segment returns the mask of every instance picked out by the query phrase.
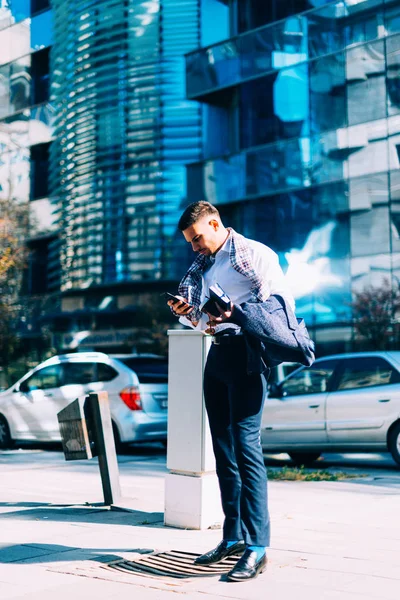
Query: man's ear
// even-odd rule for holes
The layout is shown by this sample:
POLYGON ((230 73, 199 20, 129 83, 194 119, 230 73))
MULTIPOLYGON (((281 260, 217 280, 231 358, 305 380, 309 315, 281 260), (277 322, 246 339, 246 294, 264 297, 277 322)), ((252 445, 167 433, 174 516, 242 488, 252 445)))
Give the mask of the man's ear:
POLYGON ((220 225, 217 219, 212 219, 209 221, 209 225, 216 231, 218 230, 220 225))

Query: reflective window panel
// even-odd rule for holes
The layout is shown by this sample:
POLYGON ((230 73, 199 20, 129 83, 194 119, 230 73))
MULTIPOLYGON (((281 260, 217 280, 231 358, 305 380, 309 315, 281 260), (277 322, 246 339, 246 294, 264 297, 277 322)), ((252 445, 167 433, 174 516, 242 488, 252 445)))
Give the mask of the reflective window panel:
POLYGON ((386 59, 387 71, 386 75, 387 79, 387 99, 388 105, 387 107, 388 115, 394 115, 400 113, 400 35, 396 35, 388 38, 385 43, 386 51, 386 59))
POLYGON ((49 192, 48 185, 49 161, 49 143, 44 143, 31 146, 30 151, 30 199, 35 200, 41 198, 47 197, 49 192))
POLYGON ((8 28, 0 30, 0 46, 1 50, 0 55, 0 64, 9 63, 22 56, 29 54, 30 50, 30 18, 23 21, 8 28))
POLYGON ((17 148, 8 152, 2 152, 0 159, 0 198, 8 201, 29 202, 30 170, 29 151, 25 148, 17 148))
POLYGON ((237 23, 236 28, 238 33, 242 33, 285 18, 291 15, 302 12, 312 7, 312 3, 307 0, 287 0, 283 2, 279 0, 269 0, 264 2, 260 2, 253 0, 236 0, 232 3, 236 6, 237 23))
MULTIPOLYGON (((399 8, 395 10, 381 0, 365 0, 358 2, 341 0, 336 2, 327 2, 314 0, 312 10, 300 13, 289 8, 290 2, 279 2, 280 9, 288 14, 281 18, 227 40, 189 53, 186 58, 187 86, 188 97, 207 99, 207 95, 228 86, 239 84, 250 78, 265 75, 272 71, 299 64, 309 60, 343 51, 347 47, 354 47, 354 51, 361 44, 386 37, 388 33, 399 31, 400 23, 398 16, 399 8)), ((254 14, 265 12, 265 18, 255 19, 261 22, 269 17, 271 2, 238 2, 238 12, 243 11, 248 22, 254 22, 254 14)), ((234 22, 237 12, 232 11, 234 22)))
POLYGON ((40 12, 50 8, 51 4, 50 5, 50 0, 30 0, 30 13, 32 16, 40 12))
POLYGON ((31 94, 31 58, 29 55, 19 59, 10 65, 10 98, 9 113, 13 113, 18 112, 27 107, 31 104, 32 97, 31 94))
POLYGON ((200 40, 199 0, 188 0, 181 4, 173 0, 128 0, 124 4, 116 0, 89 1, 84 4, 68 3, 62 0, 52 2, 54 21, 54 43, 52 50, 51 102, 55 108, 57 136, 50 149, 50 192, 61 200, 59 226, 64 233, 61 245, 62 289, 119 281, 143 281, 169 277, 176 272, 177 257, 172 256, 177 219, 186 194, 185 163, 198 160, 201 155, 201 108, 185 99, 184 54, 197 47, 200 40))
POLYGON ((50 61, 50 53, 49 48, 47 48, 34 53, 31 58, 32 62, 31 66, 32 88, 32 104, 34 105, 44 103, 49 100, 50 70, 49 59, 50 61))
POLYGON ((247 148, 260 145, 283 138, 292 138, 308 134, 309 120, 309 88, 308 65, 302 65, 289 69, 285 69, 276 74, 251 81, 244 84, 239 88, 240 142, 240 148, 247 148))
POLYGON ((31 20, 31 39, 30 43, 32 52, 51 46, 53 42, 53 16, 51 11, 46 11, 34 16, 31 20))
POLYGON ((363 257, 356 257, 351 259, 350 267, 351 271, 351 287, 354 292, 362 292, 366 287, 371 286, 378 288, 384 285, 385 281, 391 281, 396 272, 396 259, 393 263, 393 276, 392 273, 392 259, 395 259, 396 255, 394 255, 389 254, 375 254, 363 257))
POLYGON ((297 313, 306 318, 308 324, 336 323, 348 319, 350 313, 349 304, 351 300, 350 284, 349 231, 348 215, 326 209, 331 199, 331 206, 335 205, 335 198, 345 190, 333 186, 308 191, 301 194, 296 193, 265 198, 219 207, 224 223, 235 228, 250 238, 257 239, 274 249, 278 254, 280 262, 296 300, 297 313))
POLYGON ((9 27, 13 24, 23 20, 30 16, 30 0, 7 0, 4 7, 2 5, 2 12, 0 20, 0 30, 9 27))
POLYGON ((49 142, 52 138, 53 130, 54 110, 52 106, 48 105, 41 105, 30 109, 26 109, 0 121, 0 148, 6 152, 19 148, 27 148, 31 145, 49 142))
POLYGON ((349 125, 364 123, 386 117, 386 73, 384 43, 380 42, 364 45, 349 49, 346 54, 347 103, 349 125))
POLYGON ((313 134, 334 129, 338 129, 347 126, 347 103, 346 80, 346 57, 345 53, 341 52, 336 54, 318 59, 310 62, 309 69, 309 89, 310 111, 310 129, 313 134))
POLYGON ((17 112, 29 106, 31 99, 31 86, 30 63, 30 57, 29 55, 9 64, 0 66, 0 119, 5 117, 12 113, 17 112))

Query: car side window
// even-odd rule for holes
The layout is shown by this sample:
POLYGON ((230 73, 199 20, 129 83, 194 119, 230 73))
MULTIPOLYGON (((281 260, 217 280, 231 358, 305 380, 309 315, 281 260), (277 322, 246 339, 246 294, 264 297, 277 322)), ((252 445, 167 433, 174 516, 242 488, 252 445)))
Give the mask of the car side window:
POLYGON ((97 381, 100 382, 105 382, 110 381, 115 378, 118 374, 116 370, 109 365, 102 363, 97 363, 97 381))
POLYGON ((337 390, 344 390, 386 385, 400 382, 400 373, 395 369, 384 359, 380 357, 362 357, 345 360, 339 384, 337 390))
POLYGON ((321 393, 329 391, 329 384, 334 372, 335 368, 338 363, 338 360, 330 360, 316 363, 310 367, 301 370, 293 374, 281 384, 282 393, 283 397, 290 396, 295 396, 316 393, 321 393))
POLYGON ((20 388, 22 392, 29 392, 35 390, 42 390, 60 387, 62 384, 62 366, 58 364, 42 368, 37 371, 21 384, 20 388))
POLYGON ((96 367, 96 363, 82 362, 77 362, 68 362, 64 363, 64 385, 83 385, 95 382, 97 381, 96 367))

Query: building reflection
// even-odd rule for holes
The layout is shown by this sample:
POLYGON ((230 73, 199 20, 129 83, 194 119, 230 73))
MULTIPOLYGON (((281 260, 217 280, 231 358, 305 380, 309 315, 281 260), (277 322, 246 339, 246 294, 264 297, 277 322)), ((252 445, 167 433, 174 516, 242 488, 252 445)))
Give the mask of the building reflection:
POLYGON ((45 316, 55 334, 75 334, 120 328, 136 315, 146 293, 174 287, 193 257, 175 226, 180 212, 190 201, 206 199, 218 206, 227 224, 275 249, 295 294, 299 314, 305 318, 324 351, 348 349, 351 336, 351 303, 354 293, 369 285, 379 287, 386 278, 396 286, 400 280, 400 4, 393 0, 270 0, 263 2, 255 0, 131 0, 118 4, 53 0, 51 10, 48 0, 0 0, 0 198, 29 205, 29 294, 53 294, 45 316), (102 306, 107 297, 115 298, 110 305, 102 306))
POLYGON ((204 149, 205 160, 188 166, 188 196, 192 201, 204 198, 218 205, 227 222, 251 237, 267 244, 277 251, 296 298, 298 311, 313 329, 315 336, 331 342, 331 349, 350 348, 343 341, 351 338, 351 302, 354 293, 369 285, 380 287, 385 279, 398 286, 399 232, 398 228, 400 103, 398 70, 400 11, 399 3, 387 1, 288 2, 281 22, 273 22, 283 3, 269 2, 260 7, 260 3, 247 0, 233 3, 231 16, 235 37, 187 55, 187 87, 189 97, 203 102, 210 124, 218 120, 220 136, 229 141, 223 149, 213 138, 211 127, 206 131, 204 149))

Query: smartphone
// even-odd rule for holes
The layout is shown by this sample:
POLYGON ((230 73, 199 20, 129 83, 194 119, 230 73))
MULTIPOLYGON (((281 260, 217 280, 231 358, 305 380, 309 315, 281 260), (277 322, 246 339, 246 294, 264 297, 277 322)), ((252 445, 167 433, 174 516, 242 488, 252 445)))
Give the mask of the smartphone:
POLYGON ((193 306, 188 303, 183 301, 182 299, 168 292, 164 292, 163 294, 164 296, 167 300, 173 300, 173 307, 176 303, 180 302, 184 302, 187 306, 186 310, 186 314, 188 314, 188 312, 192 310, 193 306))
POLYGON ((179 302, 182 302, 182 300, 176 296, 168 292, 164 292, 162 295, 167 299, 165 300, 173 300, 175 304, 179 302))
POLYGON ((172 300, 173 302, 172 308, 173 307, 179 302, 185 302, 183 303, 187 305, 185 308, 181 307, 182 312, 179 313, 183 316, 188 315, 193 310, 193 306, 192 306, 186 302, 176 296, 175 295, 168 292, 165 292, 162 294, 166 299, 168 301, 172 300))

